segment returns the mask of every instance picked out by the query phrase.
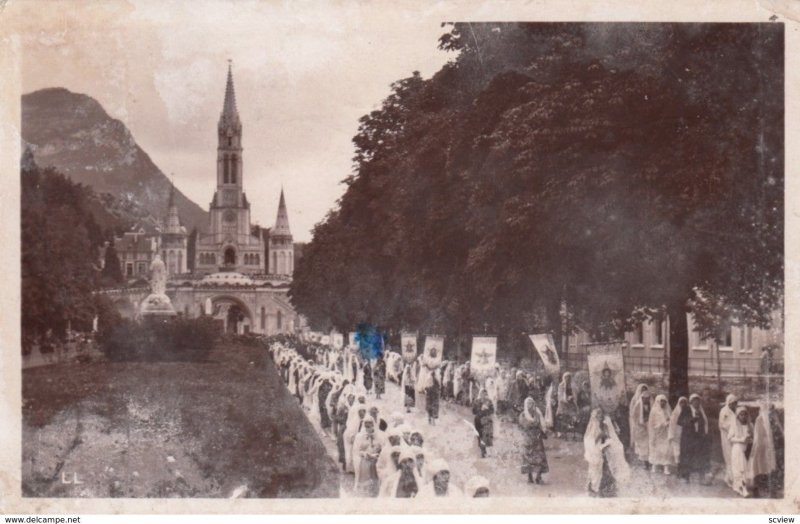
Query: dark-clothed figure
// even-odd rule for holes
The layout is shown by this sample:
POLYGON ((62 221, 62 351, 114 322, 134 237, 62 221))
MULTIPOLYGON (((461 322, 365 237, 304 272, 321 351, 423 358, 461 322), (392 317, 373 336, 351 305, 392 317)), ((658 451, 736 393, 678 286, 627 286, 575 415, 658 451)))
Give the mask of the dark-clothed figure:
POLYGON ((432 373, 431 383, 426 390, 426 409, 428 416, 429 424, 434 425, 439 416, 440 393, 441 391, 439 381, 436 373, 432 373))
POLYGON ((374 386, 376 395, 376 399, 380 399, 381 395, 385 393, 386 369, 386 363, 382 354, 377 359, 374 370, 374 386))
POLYGON ((481 457, 486 457, 487 448, 493 446, 493 416, 495 412, 494 407, 485 389, 481 389, 477 398, 472 405, 472 411, 474 415, 474 424, 478 434, 478 442, 481 452, 481 457))
POLYGON ((678 418, 678 424, 681 428, 681 434, 680 455, 678 467, 678 475, 688 483, 691 473, 697 473, 700 477, 702 482, 709 469, 709 450, 708 423, 698 395, 694 394, 690 398, 690 404, 683 408, 678 418))
POLYGON ((373 377, 372 368, 369 360, 367 360, 364 365, 362 369, 363 377, 363 384, 368 393, 372 390, 373 384, 373 377))
POLYGON ((521 470, 523 474, 527 474, 529 483, 542 484, 542 474, 547 473, 549 469, 543 441, 546 437, 544 426, 544 417, 541 412, 535 405, 533 399, 529 397, 525 400, 523 412, 519 415, 519 424, 525 434, 525 440, 521 470))
POLYGON ((329 416, 328 409, 326 406, 326 402, 333 387, 330 381, 326 377, 323 381, 318 390, 318 403, 320 415, 320 423, 322 430, 327 431, 331 426, 332 422, 329 416))

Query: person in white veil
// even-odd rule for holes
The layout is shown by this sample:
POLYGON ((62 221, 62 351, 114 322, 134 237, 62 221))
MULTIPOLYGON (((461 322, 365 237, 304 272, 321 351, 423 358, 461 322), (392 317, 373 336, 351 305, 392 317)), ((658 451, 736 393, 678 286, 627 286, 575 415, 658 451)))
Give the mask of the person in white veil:
POLYGON ((682 429, 678 422, 678 420, 682 410, 688 407, 688 400, 684 395, 678 399, 675 409, 672 410, 669 427, 668 436, 670 442, 674 464, 678 464, 680 457, 681 433, 682 429))
POLYGON ((649 390, 645 384, 639 384, 636 389, 630 405, 629 417, 631 446, 637 457, 643 464, 645 469, 649 469, 649 462, 648 421, 651 409, 649 390))
POLYGON ((451 497, 460 497, 464 494, 451 482, 450 468, 447 462, 443 459, 439 458, 431 462, 428 469, 431 479, 431 481, 424 485, 418 496, 422 498, 451 497))
POLYGON ((669 439, 669 429, 671 417, 671 411, 666 396, 661 394, 656 397, 655 402, 648 420, 648 439, 649 461, 655 473, 657 467, 662 467, 664 474, 670 475, 669 467, 673 464, 673 455, 669 439))
POLYGON ((386 433, 386 441, 382 448, 376 464, 376 470, 381 484, 392 474, 396 472, 399 460, 399 453, 406 445, 402 437, 402 432, 397 428, 390 428, 386 433))
POLYGON ((362 430, 355 436, 353 447, 353 458, 355 477, 354 489, 357 496, 376 497, 379 491, 379 479, 377 469, 378 458, 384 445, 382 434, 377 430, 374 418, 367 416, 364 421, 362 430))
POLYGON ((381 484, 380 497, 401 498, 412 498, 416 496, 422 488, 424 484, 417 471, 415 454, 410 447, 403 447, 400 452, 398 463, 398 469, 381 484))
POLYGON ((765 487, 767 492, 771 492, 770 480, 778 465, 772 427, 770 423, 770 415, 771 407, 768 402, 762 402, 759 407, 759 413, 754 424, 753 433, 753 445, 750 460, 751 476, 755 485, 759 487, 759 496, 761 496, 761 486, 765 487))
POLYGON ((724 482, 730 487, 732 484, 732 475, 730 459, 731 447, 731 443, 728 438, 729 431, 731 426, 734 422, 736 417, 735 413, 737 408, 738 399, 735 395, 731 394, 726 396, 725 404, 721 409, 719 413, 718 422, 719 427, 721 448, 725 466, 724 482))
POLYGON ((416 404, 416 396, 415 388, 416 378, 414 374, 414 367, 410 364, 406 364, 402 375, 401 386, 401 392, 403 393, 404 405, 407 413, 410 413, 412 408, 414 408, 416 404))
POLYGON ((482 476, 474 476, 467 481, 464 490, 465 497, 472 498, 485 498, 490 497, 490 485, 489 480, 482 476))
POLYGON ((630 469, 625 459, 624 450, 610 417, 599 408, 594 408, 584 438, 584 457, 588 464, 588 488, 590 495, 601 497, 612 497, 617 495, 618 485, 626 483, 630 477, 630 469))
POLYGON ((748 461, 752 452, 753 440, 753 428, 749 420, 749 414, 745 407, 741 406, 736 409, 736 416, 729 429, 728 438, 731 444, 731 452, 730 457, 732 481, 732 489, 743 497, 749 497, 751 494, 748 487, 752 485, 752 470, 749 466, 748 461))
POLYGON ((355 437, 361 430, 364 421, 367 416, 368 408, 366 403, 360 402, 361 398, 350 408, 344 434, 344 441, 346 465, 346 471, 351 473, 354 472, 354 468, 352 450, 355 437))
POLYGON ((546 390, 544 398, 545 404, 544 420, 545 422, 545 429, 550 431, 555 429, 555 416, 557 405, 557 394, 555 381, 553 380, 546 390))

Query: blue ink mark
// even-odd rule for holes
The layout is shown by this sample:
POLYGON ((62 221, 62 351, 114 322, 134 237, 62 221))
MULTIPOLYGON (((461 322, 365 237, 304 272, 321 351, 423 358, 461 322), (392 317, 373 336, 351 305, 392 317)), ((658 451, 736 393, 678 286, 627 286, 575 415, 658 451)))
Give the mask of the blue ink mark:
POLYGON ((365 359, 373 359, 377 358, 383 354, 383 335, 376 327, 366 323, 358 324, 356 331, 355 340, 358 347, 361 357, 365 359))

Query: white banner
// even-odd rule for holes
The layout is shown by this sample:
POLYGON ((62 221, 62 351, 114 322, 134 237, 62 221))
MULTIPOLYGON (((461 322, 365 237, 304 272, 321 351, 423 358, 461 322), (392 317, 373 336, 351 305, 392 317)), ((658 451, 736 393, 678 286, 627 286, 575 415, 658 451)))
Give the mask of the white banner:
POLYGON ((331 341, 331 337, 328 335, 323 335, 320 340, 323 345, 330 345, 331 341))
POLYGON ((343 334, 337 333, 333 333, 332 336, 332 343, 333 347, 337 349, 341 349, 344 344, 344 338, 343 334))
POLYGON ((621 343, 594 344, 586 345, 587 357, 592 395, 592 406, 602 408, 605 412, 610 414, 615 412, 620 404, 626 400, 625 387, 624 362, 621 343))
POLYGON ((548 374, 560 376, 560 361, 557 353, 552 335, 548 334, 533 334, 528 337, 541 358, 546 370, 548 374))
POLYGON ((349 336, 349 346, 351 347, 355 347, 357 346, 356 339, 356 332, 350 332, 348 336, 349 336))
POLYGON ((401 352, 403 359, 407 364, 415 361, 417 357, 417 333, 401 333, 401 352))
POLYGON ((443 357, 444 341, 444 336, 428 335, 425 340, 423 362, 425 366, 431 369, 435 369, 441 365, 443 357))
POLYGON ((470 374, 486 374, 494 369, 496 358, 496 337, 492 336, 474 336, 472 342, 470 366, 470 374))

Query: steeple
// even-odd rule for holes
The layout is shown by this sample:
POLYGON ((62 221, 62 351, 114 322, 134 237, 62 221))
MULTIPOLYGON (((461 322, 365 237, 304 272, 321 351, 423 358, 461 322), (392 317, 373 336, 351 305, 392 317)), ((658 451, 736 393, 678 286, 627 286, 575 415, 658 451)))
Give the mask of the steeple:
POLYGON ((284 194, 282 187, 281 191, 278 211, 275 225, 270 234, 272 235, 291 236, 290 226, 289 225, 288 216, 284 194))
POLYGON ((239 121, 238 111, 236 106, 236 102, 234 86, 232 74, 232 65, 229 59, 229 64, 223 109, 220 119, 220 125, 224 122, 229 122, 233 123, 239 121))
POLYGON ((175 188, 174 183, 172 183, 168 200, 168 208, 166 228, 166 233, 177 234, 181 233, 180 223, 177 206, 175 203, 175 188))

